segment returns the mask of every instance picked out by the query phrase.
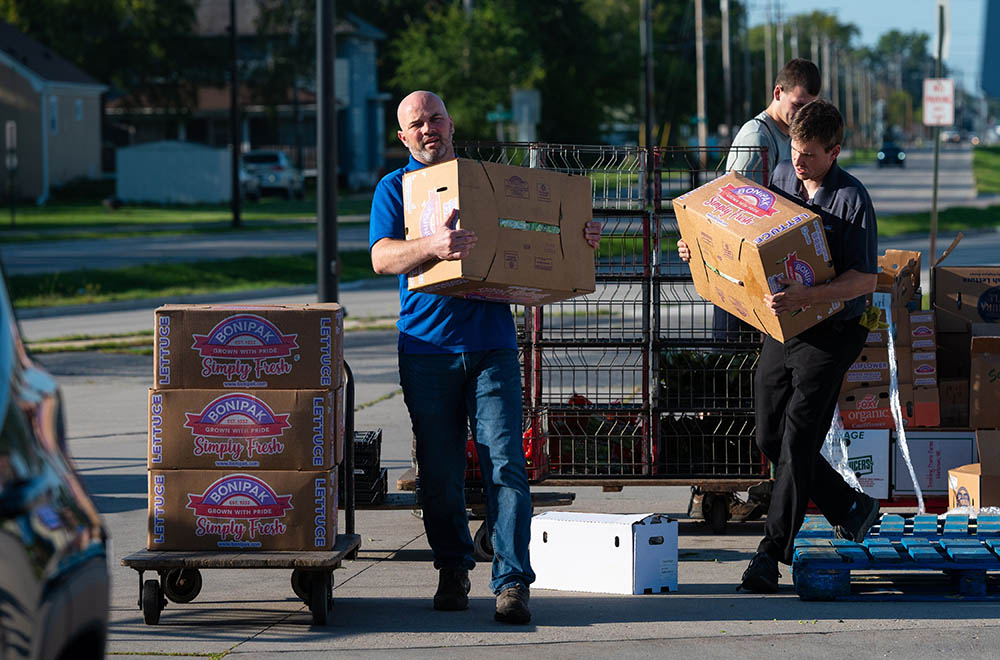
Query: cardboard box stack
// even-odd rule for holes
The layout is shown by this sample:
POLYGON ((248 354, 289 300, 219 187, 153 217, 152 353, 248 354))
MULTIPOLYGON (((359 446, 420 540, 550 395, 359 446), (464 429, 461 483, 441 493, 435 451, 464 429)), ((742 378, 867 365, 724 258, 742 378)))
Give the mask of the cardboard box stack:
POLYGON ((244 307, 198 305, 190 306, 170 305, 156 309, 154 387, 149 394, 148 488, 148 550, 329 550, 335 545, 337 533, 337 466, 343 458, 344 428, 342 387, 343 313, 338 304, 244 307))
POLYGON ((735 173, 730 173, 674 199, 673 206, 682 238, 691 250, 690 270, 698 294, 779 341, 783 341, 800 333, 841 310, 841 303, 810 307, 776 316, 764 305, 764 294, 779 292, 784 287, 778 282, 779 278, 793 279, 809 286, 829 281, 835 275, 821 220, 816 214, 735 173))
POLYGON ((983 429, 1000 427, 1000 390, 997 386, 996 369, 1000 364, 999 352, 1000 339, 1000 266, 941 266, 942 262, 952 253, 961 238, 961 233, 944 252, 932 269, 932 296, 935 313, 938 351, 939 386, 941 390, 942 425, 983 429))
POLYGON ((881 310, 881 320, 891 327, 869 332, 868 340, 861 354, 845 376, 838 403, 845 429, 895 429, 891 411, 888 336, 892 333, 895 355, 900 409, 905 426, 938 426, 939 412, 936 372, 933 313, 919 310, 921 295, 919 286, 921 254, 915 251, 889 250, 879 258, 880 271, 872 304, 881 310))
POLYGON ((408 275, 408 290, 466 298, 533 305, 542 305, 595 291, 595 252, 584 239, 584 225, 593 218, 590 178, 540 169, 527 168, 463 159, 457 159, 407 173, 403 179, 403 205, 407 241, 428 236, 441 228, 455 208, 460 210, 457 228, 474 230, 478 238, 476 247, 465 259, 420 265, 408 275))
POLYGON ((1000 507, 1000 430, 978 430, 976 434, 979 462, 965 465, 948 470, 948 483, 949 508, 966 507, 977 509, 984 507, 1000 507))

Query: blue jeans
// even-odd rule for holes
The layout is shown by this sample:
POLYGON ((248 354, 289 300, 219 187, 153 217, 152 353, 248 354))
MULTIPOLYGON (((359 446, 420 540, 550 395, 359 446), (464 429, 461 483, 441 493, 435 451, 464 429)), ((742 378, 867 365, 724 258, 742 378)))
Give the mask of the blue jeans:
POLYGON ((464 492, 465 454, 469 421, 473 426, 487 506, 487 524, 494 550, 491 587, 495 594, 511 583, 531 584, 535 577, 528 561, 532 508, 523 447, 520 370, 516 350, 506 349, 453 354, 398 354, 401 384, 415 435, 425 531, 434 556, 434 567, 474 567, 472 539, 469 530, 464 492))

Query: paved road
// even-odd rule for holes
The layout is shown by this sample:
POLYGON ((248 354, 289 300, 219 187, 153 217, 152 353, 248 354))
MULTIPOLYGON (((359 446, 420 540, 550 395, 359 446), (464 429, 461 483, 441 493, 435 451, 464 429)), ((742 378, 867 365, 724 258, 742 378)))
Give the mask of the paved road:
MULTIPOLYGON (((0 244, 0 255, 9 274, 60 272, 84 268, 107 268, 147 263, 195 261, 205 259, 300 254, 316 250, 315 230, 252 230, 241 234, 199 234, 168 236, 32 242, 0 244)), ((929 211, 931 207, 932 151, 925 149, 909 152, 905 169, 890 168, 880 169, 873 165, 858 166, 849 170, 861 179, 870 190, 878 213, 884 215, 907 212, 929 211)), ((976 197, 971 170, 971 148, 967 145, 945 148, 942 152, 939 185, 939 208, 1000 204, 1000 196, 976 197)), ((340 224, 338 237, 339 249, 367 249, 368 224, 351 222, 340 224)), ((894 245, 894 241, 884 241, 882 248, 894 245)))
MULTIPOLYGON (((904 168, 892 167, 879 168, 874 163, 853 167, 848 170, 860 179, 870 191, 878 215, 889 215, 916 212, 929 212, 932 206, 933 178, 933 148, 907 150, 907 156, 904 168)), ((938 199, 939 209, 957 206, 986 206, 1000 203, 1000 196, 994 195, 977 197, 972 171, 972 146, 963 144, 955 146, 948 145, 941 150, 939 166, 938 199)))

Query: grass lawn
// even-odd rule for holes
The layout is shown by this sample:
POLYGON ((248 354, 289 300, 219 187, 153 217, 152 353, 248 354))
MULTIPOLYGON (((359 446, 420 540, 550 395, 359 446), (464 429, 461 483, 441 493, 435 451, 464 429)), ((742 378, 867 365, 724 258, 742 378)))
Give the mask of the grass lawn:
POLYGON ((973 149, 973 173, 978 194, 995 194, 1000 193, 1000 147, 994 146, 978 146, 973 149))
MULTIPOLYGON (((316 254, 312 253, 296 256, 249 258, 174 264, 161 264, 101 270, 92 269, 53 274, 9 276, 7 282, 12 301, 18 308, 90 303, 207 293, 218 293, 274 287, 310 285, 316 283, 316 254)), ((374 277, 367 251, 341 251, 341 283, 374 277)))
POLYGON ((873 149, 861 148, 859 149, 854 149, 849 157, 838 157, 837 164, 844 169, 858 165, 871 164, 876 164, 876 156, 877 150, 873 149))
MULTIPOLYGON (((143 205, 127 205, 115 210, 108 209, 99 201, 72 199, 64 201, 55 200, 43 206, 21 204, 15 208, 15 233, 9 233, 9 211, 0 214, 0 242, 47 239, 87 238, 137 234, 174 233, 180 231, 227 231, 231 229, 231 210, 228 204, 173 205, 167 206, 143 205)), ((314 195, 308 195, 302 200, 286 200, 267 196, 258 202, 245 202, 240 209, 245 229, 272 228, 276 225, 286 226, 290 223, 315 223, 317 202, 314 195)), ((338 196, 338 215, 367 215, 370 211, 371 193, 338 196)))
MULTIPOLYGON (((960 231, 994 228, 1000 225, 1000 205, 984 208, 954 207, 938 211, 938 232, 960 231)), ((886 238, 915 233, 930 233, 930 213, 910 213, 881 217, 877 220, 880 237, 886 238)))

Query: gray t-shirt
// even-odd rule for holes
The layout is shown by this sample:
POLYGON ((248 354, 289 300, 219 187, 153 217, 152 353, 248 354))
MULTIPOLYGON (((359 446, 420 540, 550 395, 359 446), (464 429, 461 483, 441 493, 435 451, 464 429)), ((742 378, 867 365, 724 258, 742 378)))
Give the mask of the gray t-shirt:
POLYGON ((732 147, 765 147, 767 151, 766 173, 768 181, 764 180, 765 165, 762 152, 756 150, 730 150, 726 164, 726 171, 735 171, 763 185, 769 184, 777 163, 783 160, 791 160, 790 137, 782 132, 765 110, 745 123, 734 137, 732 147))

